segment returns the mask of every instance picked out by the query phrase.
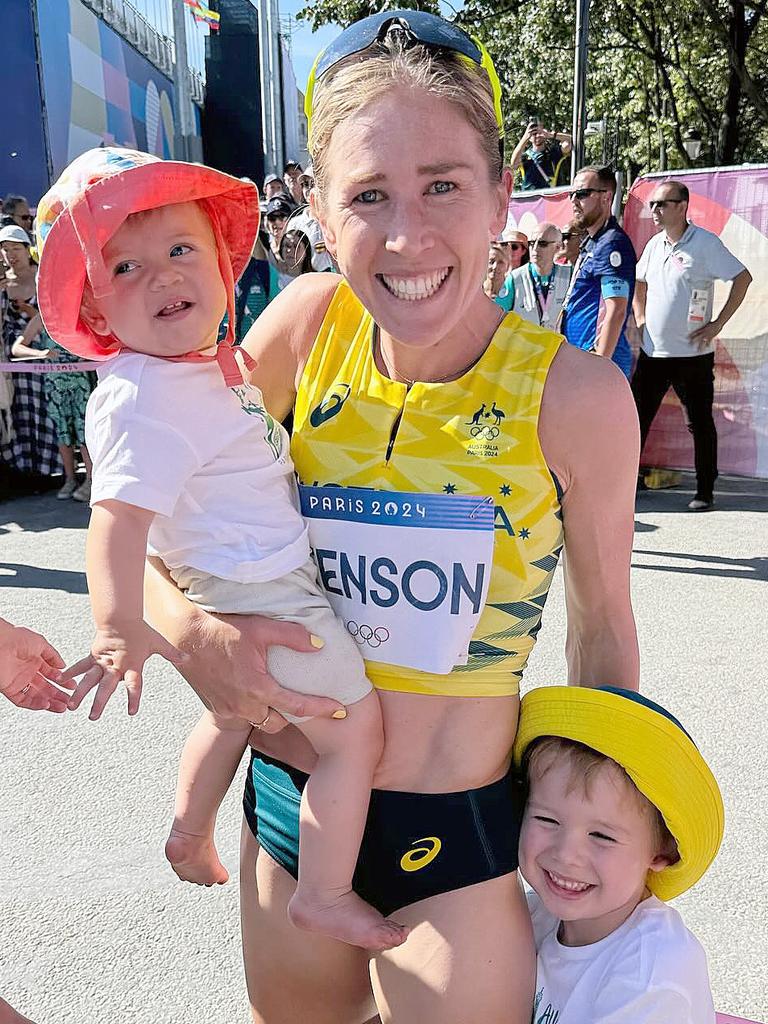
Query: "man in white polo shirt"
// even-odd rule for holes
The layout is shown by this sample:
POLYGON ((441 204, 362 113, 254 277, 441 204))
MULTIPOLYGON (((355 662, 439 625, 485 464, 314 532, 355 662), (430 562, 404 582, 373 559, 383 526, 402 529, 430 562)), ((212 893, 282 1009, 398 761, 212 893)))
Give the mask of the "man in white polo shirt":
POLYGON ((712 509, 714 483, 717 476, 717 436, 713 416, 715 340, 742 302, 753 277, 740 261, 728 250, 718 236, 687 221, 689 192, 685 185, 671 179, 654 188, 649 204, 654 225, 662 229, 647 244, 637 266, 637 281, 633 305, 636 323, 642 334, 642 347, 631 383, 640 423, 642 445, 668 388, 672 387, 684 406, 694 445, 697 492, 688 507, 692 512, 712 509), (714 280, 731 281, 729 296, 717 317, 712 320, 714 280))

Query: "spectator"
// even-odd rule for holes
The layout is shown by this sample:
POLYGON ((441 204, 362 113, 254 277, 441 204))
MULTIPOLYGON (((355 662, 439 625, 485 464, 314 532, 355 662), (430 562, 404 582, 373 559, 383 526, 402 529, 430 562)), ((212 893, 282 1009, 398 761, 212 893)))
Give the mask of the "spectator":
POLYGON ((302 199, 301 204, 308 204, 311 190, 314 186, 314 174, 312 164, 309 164, 307 168, 299 175, 298 181, 301 188, 302 199))
POLYGON ((555 259, 555 263, 561 265, 567 265, 573 268, 578 258, 581 243, 586 236, 586 232, 571 222, 565 225, 561 233, 562 244, 557 253, 555 259))
POLYGON ((585 350, 613 360, 629 378, 632 362, 632 352, 626 337, 625 329, 634 290, 636 257, 631 242, 611 212, 616 186, 614 174, 610 167, 586 166, 576 174, 569 196, 573 210, 572 224, 579 230, 585 230, 588 237, 582 245, 564 308, 562 330, 569 342, 585 350))
POLYGON ((300 180, 302 175, 302 170, 301 165, 296 161, 290 158, 285 165, 283 178, 287 186, 289 192, 297 206, 303 205, 305 201, 303 196, 303 192, 300 180))
POLYGON ((283 235, 280 246, 281 258, 286 266, 288 274, 293 278, 312 271, 312 254, 310 240, 304 232, 289 225, 283 235))
POLYGON ((335 266, 331 256, 327 249, 324 237, 319 222, 314 219, 308 206, 304 206, 292 215, 287 230, 295 230, 303 232, 310 244, 311 260, 311 270, 316 272, 335 271, 335 266))
POLYGON ((510 163, 513 170, 519 169, 522 178, 520 189, 527 190, 547 188, 568 183, 570 175, 568 159, 572 149, 571 135, 565 132, 548 131, 540 121, 531 121, 513 152, 510 163))
POLYGON ((483 287, 484 292, 506 311, 510 310, 511 306, 507 302, 507 293, 504 288, 506 279, 511 269, 509 247, 498 241, 490 242, 487 272, 483 287))
POLYGON ((269 244, 268 258, 277 271, 281 288, 285 287, 292 278, 287 265, 281 255, 280 245, 289 219, 294 209, 292 204, 288 197, 278 195, 268 202, 266 212, 266 221, 269 244))
POLYGON ((509 228, 505 228, 498 240, 507 255, 510 271, 528 262, 530 257, 528 236, 521 231, 509 228))
POLYGON ((2 227, 15 224, 31 234, 34 219, 27 200, 25 197, 17 195, 7 195, 3 201, 2 206, 2 227))
MULTIPOLYGON (((243 341, 251 326, 266 307, 279 292, 281 287, 278 272, 269 260, 267 252, 260 238, 256 238, 250 260, 235 286, 235 314, 236 320, 235 341, 238 345, 243 341)), ((227 333, 225 328, 222 337, 227 333)))
POLYGON ((288 187, 283 179, 275 174, 269 174, 264 178, 263 196, 267 203, 276 196, 282 193, 289 194, 288 187))
POLYGON ((697 512, 712 509, 714 502, 713 491, 717 473, 717 434, 712 412, 714 392, 714 352, 716 338, 742 303, 753 277, 740 261, 729 251, 717 235, 687 221, 689 189, 678 181, 667 181, 654 188, 649 204, 654 225, 662 229, 647 243, 637 267, 638 282, 634 300, 635 319, 641 335, 641 349, 631 386, 638 410, 642 445, 668 388, 672 387, 684 406, 694 444, 697 491, 687 508, 697 512), (728 297, 718 316, 712 320, 714 280, 731 281, 728 297))
POLYGON ((527 320, 550 329, 556 328, 568 289, 571 275, 570 267, 554 265, 555 253, 561 244, 561 232, 553 223, 543 222, 532 229, 529 236, 530 262, 512 271, 506 287, 511 299, 509 308, 527 320))
MULTIPOLYGON (((33 487, 60 471, 60 462, 55 427, 48 414, 42 375, 34 373, 14 373, 11 418, 13 436, 5 445, 0 455, 14 470, 33 476, 26 483, 33 487)), ((10 359, 14 345, 37 312, 36 287, 36 267, 30 255, 31 240, 24 230, 14 224, 0 229, 0 254, 6 269, 6 275, 0 295, 0 314, 2 318, 2 359, 10 359)), ((38 339, 31 342, 30 348, 41 351, 41 359, 46 357, 46 345, 38 339)))
MULTIPOLYGON (((85 414, 87 402, 94 387, 92 373, 74 372, 51 372, 43 375, 43 385, 48 414, 57 432, 59 451, 64 469, 65 480, 57 495, 58 499, 72 498, 78 502, 89 503, 91 494, 91 460, 85 444, 85 414), (78 487, 75 458, 77 448, 85 466, 85 479, 78 487)), ((61 364, 75 363, 84 361, 60 346, 46 334, 39 312, 29 323, 21 336, 12 346, 12 355, 16 358, 33 357, 50 358, 61 364), (31 346, 36 339, 45 345, 41 352, 31 346)))

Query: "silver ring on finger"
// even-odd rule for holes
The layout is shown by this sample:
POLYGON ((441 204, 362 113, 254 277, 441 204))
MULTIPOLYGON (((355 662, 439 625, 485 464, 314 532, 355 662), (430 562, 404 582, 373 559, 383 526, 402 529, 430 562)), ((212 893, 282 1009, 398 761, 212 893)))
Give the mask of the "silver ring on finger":
POLYGON ((260 722, 249 722, 253 727, 257 729, 262 729, 267 723, 271 715, 272 708, 268 708, 267 713, 264 719, 260 722))
POLYGON ((26 694, 30 691, 31 687, 31 683, 27 683, 22 689, 21 688, 20 695, 24 695, 26 694))

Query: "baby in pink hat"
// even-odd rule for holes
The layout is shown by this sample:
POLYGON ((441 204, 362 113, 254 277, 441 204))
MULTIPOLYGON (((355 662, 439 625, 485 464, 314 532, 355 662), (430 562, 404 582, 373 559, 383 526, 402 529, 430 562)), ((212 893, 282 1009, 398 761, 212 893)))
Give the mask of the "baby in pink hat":
MULTIPOLYGON (((82 677, 69 703, 73 709, 95 688, 90 718, 97 719, 121 681, 127 689, 129 715, 138 712, 144 663, 155 652, 179 666, 185 657, 144 621, 142 589, 146 551, 160 556, 179 587, 206 611, 266 615, 301 623, 312 635, 316 654, 272 647, 267 666, 278 682, 290 689, 334 697, 348 709, 343 723, 317 718, 295 722, 320 755, 301 802, 301 876, 289 911, 295 924, 377 952, 403 943, 409 930, 386 919, 352 891, 352 877, 366 817, 371 781, 383 742, 380 708, 354 642, 334 614, 320 585, 300 512, 286 432, 266 411, 260 390, 244 381, 233 347, 234 282, 248 262, 259 221, 256 186, 203 166, 163 161, 142 153, 110 148, 89 151, 74 162, 38 206, 38 235, 42 251, 38 300, 48 334, 75 354, 106 361, 86 413, 86 438, 93 462, 92 511, 87 547, 87 576, 97 630, 90 655, 67 672, 82 677), (217 336, 225 311, 230 319, 227 338, 217 346, 217 336)), ((252 723, 223 719, 206 712, 187 741, 181 763, 175 821, 165 850, 179 877, 205 885, 228 880, 213 843, 216 814, 250 735, 252 723)))

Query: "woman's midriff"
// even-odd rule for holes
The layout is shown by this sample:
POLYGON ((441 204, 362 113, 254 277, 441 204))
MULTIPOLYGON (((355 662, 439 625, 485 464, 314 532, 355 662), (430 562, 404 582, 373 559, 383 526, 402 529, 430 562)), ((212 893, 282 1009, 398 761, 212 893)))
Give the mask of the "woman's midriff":
POLYGON ((385 733, 385 750, 374 777, 374 788, 409 792, 432 793, 462 791, 480 787, 500 779, 507 769, 517 726, 519 696, 476 699, 418 695, 379 690, 385 733))

